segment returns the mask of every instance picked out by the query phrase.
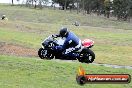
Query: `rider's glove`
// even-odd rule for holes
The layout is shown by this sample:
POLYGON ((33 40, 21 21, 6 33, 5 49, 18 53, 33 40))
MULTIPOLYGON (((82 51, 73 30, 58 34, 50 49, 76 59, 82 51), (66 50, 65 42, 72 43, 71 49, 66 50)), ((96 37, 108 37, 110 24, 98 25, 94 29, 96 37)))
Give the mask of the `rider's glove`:
POLYGON ((61 36, 59 35, 53 34, 52 37, 56 38, 61 36))

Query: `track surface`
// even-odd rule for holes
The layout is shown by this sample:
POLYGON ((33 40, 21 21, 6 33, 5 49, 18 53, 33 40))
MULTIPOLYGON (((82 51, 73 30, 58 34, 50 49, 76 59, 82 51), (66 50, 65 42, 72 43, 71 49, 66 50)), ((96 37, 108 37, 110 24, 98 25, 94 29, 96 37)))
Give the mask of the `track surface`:
MULTIPOLYGON (((0 42, 0 55, 12 55, 24 57, 38 57, 37 52, 37 50, 33 49, 18 45, 11 44, 7 44, 4 42, 0 42)), ((121 68, 132 69, 132 66, 128 66, 118 65, 107 64, 101 63, 93 63, 91 64, 102 66, 116 68, 121 68)), ((76 61, 69 60, 54 60, 58 62, 59 61, 59 62, 63 61, 71 63, 76 63, 76 61)))

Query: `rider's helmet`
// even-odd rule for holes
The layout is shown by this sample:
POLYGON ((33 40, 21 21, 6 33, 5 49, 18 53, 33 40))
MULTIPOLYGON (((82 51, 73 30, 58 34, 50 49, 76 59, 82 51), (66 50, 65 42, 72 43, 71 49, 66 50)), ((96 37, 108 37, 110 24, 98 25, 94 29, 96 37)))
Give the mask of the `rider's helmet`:
POLYGON ((60 37, 66 37, 68 34, 69 33, 68 28, 64 27, 62 28, 61 28, 59 33, 60 37))

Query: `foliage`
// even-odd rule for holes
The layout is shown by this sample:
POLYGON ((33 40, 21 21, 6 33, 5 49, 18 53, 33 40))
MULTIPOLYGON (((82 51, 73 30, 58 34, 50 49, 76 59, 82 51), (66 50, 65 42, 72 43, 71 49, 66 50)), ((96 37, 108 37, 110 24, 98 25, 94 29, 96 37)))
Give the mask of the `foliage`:
POLYGON ((67 9, 69 5, 74 3, 76 1, 74 0, 51 0, 55 3, 57 3, 61 6, 62 6, 63 11, 64 10, 66 6, 66 10, 67 9))
POLYGON ((105 0, 104 3, 105 17, 106 15, 108 19, 109 17, 111 8, 111 4, 110 0, 105 0))
POLYGON ((132 1, 132 0, 114 0, 113 2, 114 12, 117 17, 118 20, 123 19, 123 20, 127 20, 127 18, 131 15, 132 1))
POLYGON ((132 16, 132 0, 113 0, 113 2, 110 0, 81 0, 80 5, 83 10, 85 10, 88 14, 92 12, 96 12, 98 16, 99 15, 104 14, 105 17, 106 15, 108 19, 111 12, 112 14, 112 10, 114 10, 114 14, 116 15, 118 20, 122 19, 126 21, 126 20, 130 19, 130 16, 132 16))
POLYGON ((101 14, 102 9, 103 11, 104 5, 103 7, 104 0, 81 0, 80 5, 82 9, 83 7, 83 10, 87 11, 88 14, 92 12, 97 12, 98 15, 101 14))
POLYGON ((48 4, 48 0, 26 0, 26 6, 30 7, 33 6, 35 7, 33 8, 37 8, 38 5, 38 8, 42 9, 42 6, 46 4, 47 2, 48 4))

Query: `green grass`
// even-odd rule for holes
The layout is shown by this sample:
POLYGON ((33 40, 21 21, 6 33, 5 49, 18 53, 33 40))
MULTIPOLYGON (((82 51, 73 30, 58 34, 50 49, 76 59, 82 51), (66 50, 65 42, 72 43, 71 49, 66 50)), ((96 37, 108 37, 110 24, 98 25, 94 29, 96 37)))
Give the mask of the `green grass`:
POLYGON ((62 61, 57 62, 53 60, 54 61, 41 60, 37 60, 38 58, 15 57, 11 56, 5 56, 1 55, 0 58, 0 84, 1 88, 83 88, 89 88, 87 87, 94 88, 130 88, 132 87, 132 83, 128 84, 113 84, 115 85, 107 84, 87 84, 83 86, 78 85, 76 82, 76 78, 75 78, 79 67, 81 64, 88 74, 117 74, 121 73, 124 74, 126 73, 132 75, 132 70, 122 69, 115 69, 107 67, 91 65, 91 64, 72 63, 69 63, 62 61))
POLYGON ((70 25, 74 23, 76 21, 78 21, 82 24, 80 25, 87 26, 103 27, 106 28, 114 28, 130 30, 132 29, 132 24, 130 23, 123 22, 119 22, 114 20, 110 20, 103 17, 99 17, 92 15, 84 15, 80 13, 81 14, 75 14, 77 13, 73 11, 73 12, 68 11, 64 12, 63 10, 54 10, 50 8, 45 8, 41 10, 37 9, 38 10, 29 8, 22 6, 24 7, 18 6, 1 5, 0 6, 0 10, 1 14, 0 12, 1 16, 2 14, 6 14, 9 19, 10 20, 17 21, 15 20, 19 21, 18 20, 29 22, 46 23, 59 24, 63 24, 63 25, 65 24, 70 25))
POLYGON ((29 47, 32 46, 32 48, 38 44, 38 43, 35 42, 41 42, 40 38, 41 37, 37 35, 36 37, 35 34, 31 33, 30 32, 30 36, 29 33, 17 32, 12 32, 14 31, 8 32, 10 31, 5 31, 5 28, 4 30, 0 28, 0 35, 1 41, 7 42, 10 43, 18 44, 29 47))

